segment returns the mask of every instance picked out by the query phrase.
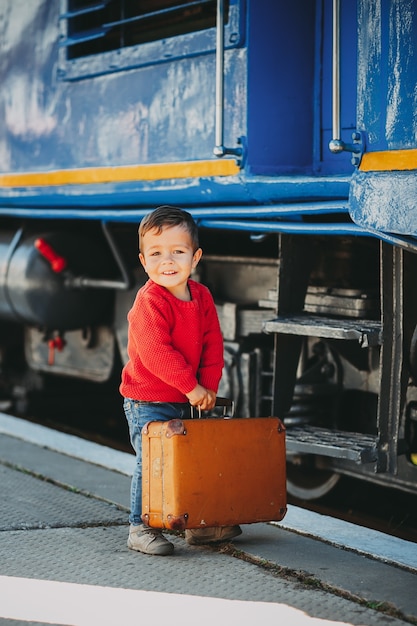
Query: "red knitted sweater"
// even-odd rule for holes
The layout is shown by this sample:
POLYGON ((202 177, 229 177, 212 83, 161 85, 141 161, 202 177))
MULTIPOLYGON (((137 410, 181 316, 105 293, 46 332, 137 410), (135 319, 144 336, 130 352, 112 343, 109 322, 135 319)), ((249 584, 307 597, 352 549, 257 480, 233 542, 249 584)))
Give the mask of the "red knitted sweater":
POLYGON ((149 280, 139 291, 132 308, 128 314, 128 354, 129 360, 123 369, 120 390, 122 396, 137 400, 158 402, 188 402, 186 395, 199 383, 206 388, 217 392, 223 366, 223 341, 214 301, 207 287, 192 280, 188 282, 192 301, 181 301, 164 288, 149 280))

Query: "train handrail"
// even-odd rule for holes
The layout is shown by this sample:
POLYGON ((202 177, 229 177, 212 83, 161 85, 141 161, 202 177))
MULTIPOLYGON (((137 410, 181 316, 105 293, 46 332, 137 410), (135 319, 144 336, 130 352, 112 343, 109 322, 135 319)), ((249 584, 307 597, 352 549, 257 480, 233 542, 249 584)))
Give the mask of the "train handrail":
POLYGON ((230 148, 224 146, 224 0, 217 0, 216 23, 216 81, 215 104, 215 146, 212 153, 218 158, 228 155, 233 155, 237 157, 243 157, 243 147, 230 148))
MULTIPOLYGON (((332 138, 329 143, 329 148, 332 153, 337 154, 344 151, 351 152, 357 155, 362 154, 362 137, 360 132, 356 131, 352 134, 353 143, 346 143, 341 138, 340 103, 341 90, 340 83, 340 0, 333 0, 332 42, 332 138)), ((359 165, 355 160, 354 164, 359 165)))

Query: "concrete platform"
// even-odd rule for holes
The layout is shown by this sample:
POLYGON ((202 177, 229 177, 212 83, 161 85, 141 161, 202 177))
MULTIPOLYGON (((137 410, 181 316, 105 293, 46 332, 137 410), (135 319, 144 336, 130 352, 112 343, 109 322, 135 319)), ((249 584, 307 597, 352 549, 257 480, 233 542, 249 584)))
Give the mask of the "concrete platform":
POLYGON ((302 528, 302 511, 290 509, 282 523, 245 525, 241 537, 222 547, 189 547, 179 533, 170 536, 176 547, 173 557, 153 557, 130 551, 126 547, 130 481, 129 468, 133 468, 134 457, 45 429, 34 429, 24 421, 0 415, 0 594, 0 625, 34 624, 119 625, 126 620, 131 623, 152 619, 152 623, 188 626, 218 623, 225 626, 281 623, 285 625, 323 624, 384 625, 417 624, 417 545, 339 522, 335 531, 333 520, 312 514, 306 515, 307 527, 302 528), (364 546, 341 543, 344 536, 357 539, 364 534, 364 546), (330 528, 328 537, 323 531, 330 528))

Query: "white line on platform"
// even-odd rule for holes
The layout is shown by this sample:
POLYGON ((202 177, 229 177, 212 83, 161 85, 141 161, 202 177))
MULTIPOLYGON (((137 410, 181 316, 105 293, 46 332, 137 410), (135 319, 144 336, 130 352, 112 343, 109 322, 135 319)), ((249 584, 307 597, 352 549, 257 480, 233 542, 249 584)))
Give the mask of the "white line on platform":
POLYGON ((98 586, 31 579, 0 576, 0 617, 10 619, 53 624, 80 626, 114 626, 118 624, 134 624, 145 621, 173 626, 211 626, 216 623, 231 626, 253 626, 253 624, 295 624, 299 626, 343 626, 349 623, 312 617, 302 611, 284 604, 235 600, 98 586))
MULTIPOLYGON (((410 542, 347 522, 323 515, 290 505, 284 519, 277 524, 279 527, 321 540, 332 545, 349 549, 387 563, 402 565, 417 572, 417 543, 410 542)), ((0 412, 0 432, 29 442, 130 476, 134 465, 134 455, 116 450, 18 418, 0 412)))

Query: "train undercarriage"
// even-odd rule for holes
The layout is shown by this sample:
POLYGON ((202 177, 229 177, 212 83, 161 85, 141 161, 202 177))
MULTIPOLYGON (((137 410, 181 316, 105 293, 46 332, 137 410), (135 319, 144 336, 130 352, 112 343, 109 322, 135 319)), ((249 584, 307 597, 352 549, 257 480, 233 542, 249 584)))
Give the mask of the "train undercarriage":
MULTIPOLYGON (((333 488, 342 473, 417 494, 417 352, 417 303, 415 297, 403 297, 405 290, 410 295, 417 262, 416 255, 371 238, 270 235, 261 236, 202 229, 201 236, 204 255, 195 277, 209 286, 216 302, 225 342, 225 370, 218 394, 234 398, 239 416, 277 415, 284 420, 287 430, 288 490, 291 495, 306 500, 320 498, 333 488)), ((116 398, 118 373, 126 358, 127 326, 126 316, 138 288, 147 278, 136 262, 136 228, 121 225, 85 227, 82 233, 73 225, 69 227, 34 224, 10 225, 0 245, 3 270, 0 342, 1 389, 2 407, 24 413, 30 409, 29 397, 48 393, 45 379, 91 381, 98 391, 111 380, 116 398), (64 267, 58 271, 52 266, 59 258, 64 267)))

